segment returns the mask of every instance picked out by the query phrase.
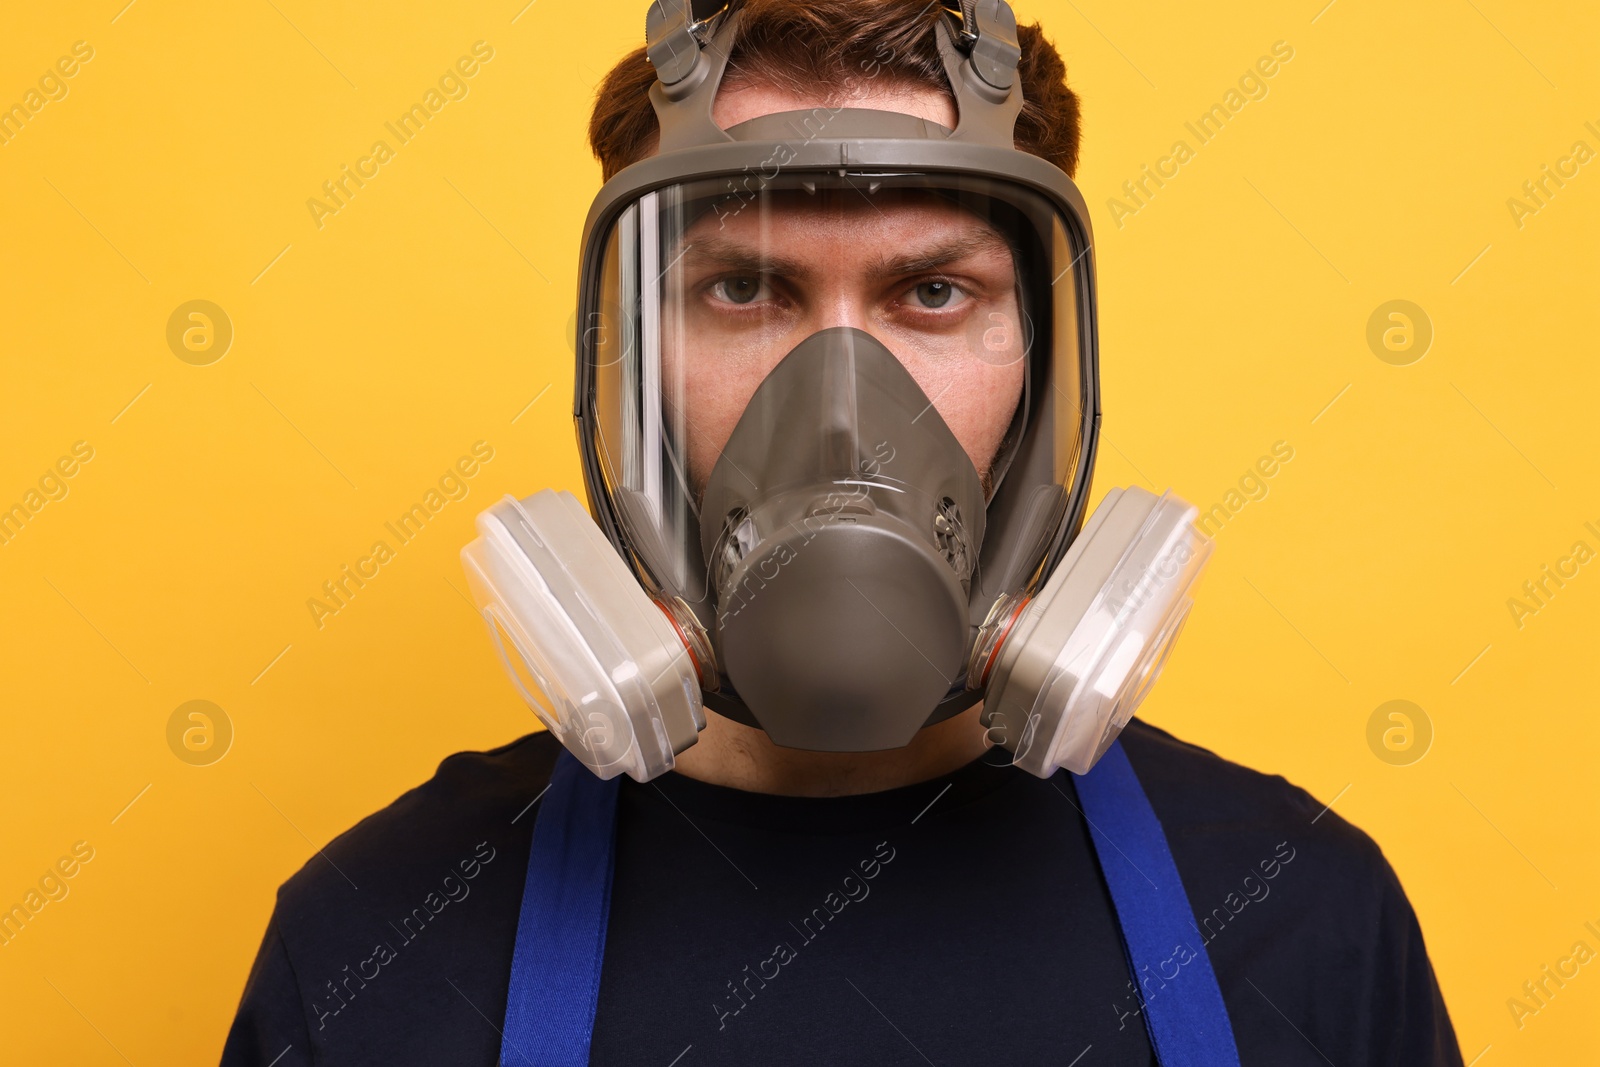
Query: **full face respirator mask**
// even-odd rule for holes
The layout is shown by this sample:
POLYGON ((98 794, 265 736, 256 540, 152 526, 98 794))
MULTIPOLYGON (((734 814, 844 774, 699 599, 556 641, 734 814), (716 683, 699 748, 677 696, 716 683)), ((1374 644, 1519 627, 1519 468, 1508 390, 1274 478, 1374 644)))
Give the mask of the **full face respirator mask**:
POLYGON ((957 113, 955 128, 896 112, 825 106, 717 127, 711 105, 738 37, 738 5, 658 1, 649 7, 646 51, 658 77, 649 95, 661 128, 658 153, 619 172, 601 189, 586 220, 578 307, 575 417, 593 518, 571 494, 547 490, 487 509, 463 558, 473 595, 513 681, 543 724, 596 775, 646 781, 671 769, 714 712, 764 731, 780 746, 842 752, 892 749, 982 700, 987 735, 1029 773, 1086 772, 1119 734, 1157 677, 1191 606, 1191 591, 1212 546, 1193 526, 1194 507, 1138 488, 1112 489, 1084 522, 1100 421, 1092 237, 1082 196, 1061 169, 1012 145, 1022 95, 1015 18, 1005 2, 983 0, 940 15, 935 31, 957 113))

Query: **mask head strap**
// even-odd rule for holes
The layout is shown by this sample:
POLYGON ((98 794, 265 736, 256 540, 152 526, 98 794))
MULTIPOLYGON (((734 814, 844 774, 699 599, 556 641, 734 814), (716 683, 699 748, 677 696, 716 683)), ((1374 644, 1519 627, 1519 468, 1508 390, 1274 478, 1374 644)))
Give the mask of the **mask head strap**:
POLYGON ((947 17, 936 26, 937 43, 957 106, 958 124, 950 139, 1012 148, 1016 119, 1023 102, 1018 70, 1021 54, 1014 11, 1005 0, 962 0, 958 7, 945 7, 947 17))
POLYGON ((660 128, 658 152, 731 141, 711 118, 711 107, 724 72, 737 20, 733 0, 653 0, 648 9, 646 22, 647 56, 658 77, 648 93, 660 128))
MULTIPOLYGON (((646 54, 658 77, 649 94, 660 127, 659 153, 733 140, 711 119, 712 104, 725 71, 737 29, 739 0, 653 0, 646 14, 646 54)), ((950 140, 1012 147, 1016 119, 1024 101, 1017 69, 1021 55, 1014 12, 1005 0, 963 0, 947 8, 935 27, 936 41, 957 106, 958 122, 950 140)))

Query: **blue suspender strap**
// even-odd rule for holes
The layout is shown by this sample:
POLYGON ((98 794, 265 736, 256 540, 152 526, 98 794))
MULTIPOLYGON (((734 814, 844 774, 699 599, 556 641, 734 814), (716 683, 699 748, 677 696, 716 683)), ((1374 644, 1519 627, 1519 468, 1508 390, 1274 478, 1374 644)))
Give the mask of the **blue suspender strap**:
MULTIPOLYGON (((500 1067, 586 1067, 599 992, 613 871, 615 820, 619 780, 601 781, 563 749, 536 819, 512 963, 500 1067)), ((1160 1067, 1238 1067, 1239 1060, 1227 1012, 1203 943, 1196 942, 1192 911, 1160 825, 1119 741, 1111 746, 1089 774, 1074 778, 1095 848, 1113 900, 1131 970, 1144 1002, 1143 1017, 1160 1067)))
POLYGON ((619 780, 602 781, 563 748, 535 822, 513 958, 500 1060, 501 1067, 585 1067, 588 1061, 599 990, 613 874, 614 832, 619 780))
POLYGON ((1112 897, 1135 984, 1139 989, 1147 1031, 1161 1067, 1238 1067, 1239 1059, 1229 1019, 1204 943, 1197 939, 1192 910, 1160 824, 1119 741, 1112 745, 1088 774, 1074 779, 1101 867, 1112 897))

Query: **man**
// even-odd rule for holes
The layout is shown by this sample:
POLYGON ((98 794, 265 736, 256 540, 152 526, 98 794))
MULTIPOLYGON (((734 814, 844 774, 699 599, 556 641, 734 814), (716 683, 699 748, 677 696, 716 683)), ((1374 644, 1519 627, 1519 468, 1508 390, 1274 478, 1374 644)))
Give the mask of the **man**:
POLYGON ((1078 106, 1054 47, 992 0, 950 11, 915 0, 751 0, 725 6, 652 4, 648 47, 624 59, 601 86, 590 137, 607 179, 587 228, 578 392, 580 438, 601 533, 570 499, 546 493, 486 513, 467 565, 499 648, 549 731, 444 761, 435 777, 333 842, 284 886, 223 1055, 224 1064, 569 1063, 1460 1064, 1460 1055, 1412 908, 1375 843, 1303 791, 1127 718, 1160 667, 1205 551, 1173 503, 1126 490, 1081 528, 1097 423, 1091 246, 1069 180, 1078 155, 1078 106))

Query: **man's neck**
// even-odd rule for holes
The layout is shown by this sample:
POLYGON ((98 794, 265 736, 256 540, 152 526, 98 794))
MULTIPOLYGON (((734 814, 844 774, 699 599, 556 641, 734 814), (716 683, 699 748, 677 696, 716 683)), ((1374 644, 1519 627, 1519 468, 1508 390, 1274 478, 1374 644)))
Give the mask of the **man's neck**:
POLYGON ((931 780, 975 761, 989 748, 986 731, 978 722, 982 702, 966 711, 920 731, 905 748, 865 753, 816 752, 776 746, 765 732, 736 722, 707 709, 707 724, 696 743, 677 757, 675 771, 691 779, 752 792, 813 797, 840 796, 880 791, 931 780))

